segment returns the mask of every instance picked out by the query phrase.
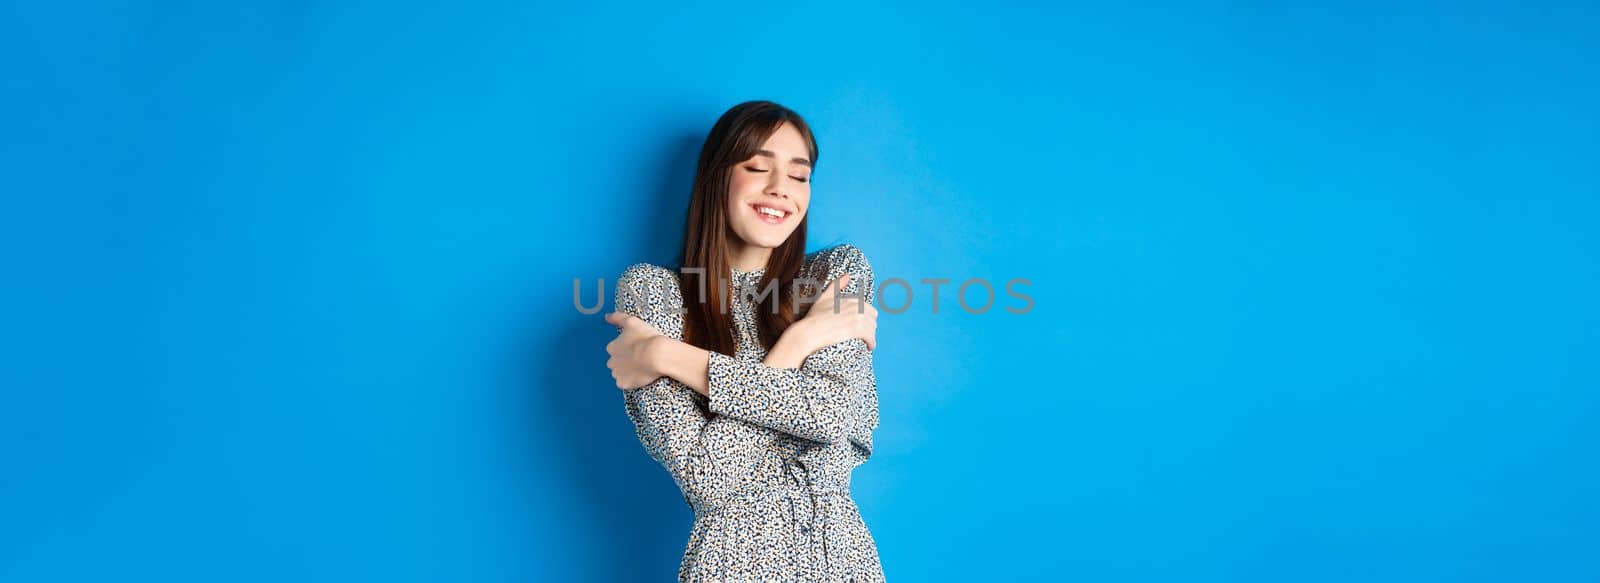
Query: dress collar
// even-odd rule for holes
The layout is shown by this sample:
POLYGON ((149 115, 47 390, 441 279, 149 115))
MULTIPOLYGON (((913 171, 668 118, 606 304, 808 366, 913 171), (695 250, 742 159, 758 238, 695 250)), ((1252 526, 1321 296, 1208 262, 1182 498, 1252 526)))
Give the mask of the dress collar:
POLYGON ((737 268, 731 268, 733 278, 742 280, 749 279, 759 279, 764 273, 764 268, 760 268, 750 271, 743 271, 737 268))

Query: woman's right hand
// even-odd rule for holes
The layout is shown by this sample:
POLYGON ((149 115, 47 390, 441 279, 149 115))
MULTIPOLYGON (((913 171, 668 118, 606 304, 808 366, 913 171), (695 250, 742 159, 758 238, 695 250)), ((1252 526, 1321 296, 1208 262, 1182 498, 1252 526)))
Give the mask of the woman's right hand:
POLYGON ((875 335, 878 310, 861 295, 839 297, 839 291, 848 283, 850 275, 846 274, 821 292, 805 315, 795 324, 804 327, 811 340, 809 344, 812 352, 839 342, 859 338, 866 343, 868 350, 874 350, 876 343, 875 335))

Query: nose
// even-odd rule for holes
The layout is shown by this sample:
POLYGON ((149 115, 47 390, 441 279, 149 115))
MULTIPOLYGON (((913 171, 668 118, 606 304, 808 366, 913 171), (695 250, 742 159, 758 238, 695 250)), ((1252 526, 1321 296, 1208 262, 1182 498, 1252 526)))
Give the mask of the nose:
POLYGON ((766 190, 766 194, 779 197, 785 199, 789 198, 783 182, 780 177, 781 173, 777 172, 772 172, 773 176, 770 180, 766 190))

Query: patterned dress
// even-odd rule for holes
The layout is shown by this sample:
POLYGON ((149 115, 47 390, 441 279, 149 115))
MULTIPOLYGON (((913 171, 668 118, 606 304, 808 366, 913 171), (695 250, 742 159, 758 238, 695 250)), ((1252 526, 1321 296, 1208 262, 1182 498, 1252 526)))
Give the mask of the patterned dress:
MULTIPOLYGON (((778 369, 761 364, 767 349, 760 343, 755 323, 757 283, 763 271, 731 273, 738 286, 730 305, 738 348, 733 356, 712 352, 709 361, 709 399, 665 376, 639 389, 623 391, 626 411, 645 450, 671 473, 695 516, 678 573, 679 581, 882 581, 884 577, 876 546, 850 493, 851 472, 872 454, 872 433, 879 423, 871 354, 859 338, 832 345, 810 355, 798 369, 778 369)), ((616 309, 641 318, 669 337, 682 339, 684 305, 676 271, 644 263, 629 267, 618 282, 616 309)), ((873 302, 873 273, 862 252, 849 244, 808 254, 800 276, 824 283, 851 273, 845 293, 858 294, 873 302)))

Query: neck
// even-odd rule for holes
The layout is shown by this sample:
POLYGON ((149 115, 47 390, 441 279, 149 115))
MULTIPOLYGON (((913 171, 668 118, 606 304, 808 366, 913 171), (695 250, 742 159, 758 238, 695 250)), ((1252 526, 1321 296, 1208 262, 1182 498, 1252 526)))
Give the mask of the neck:
POLYGON ((772 250, 768 248, 742 244, 736 244, 729 252, 729 260, 732 268, 737 269, 743 272, 748 272, 764 268, 771 254, 772 250))

